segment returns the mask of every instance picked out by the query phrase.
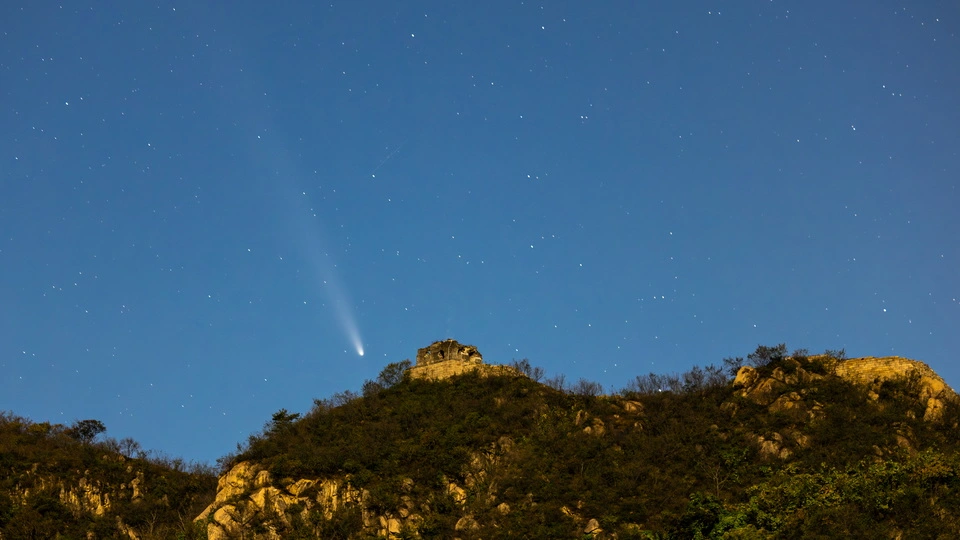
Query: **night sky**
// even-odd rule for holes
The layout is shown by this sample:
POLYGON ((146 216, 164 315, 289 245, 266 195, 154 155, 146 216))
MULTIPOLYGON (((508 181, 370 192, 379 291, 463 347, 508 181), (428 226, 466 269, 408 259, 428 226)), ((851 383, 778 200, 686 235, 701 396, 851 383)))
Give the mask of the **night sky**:
POLYGON ((234 449, 278 410, 307 411, 313 401, 372 380, 387 363, 415 357, 417 348, 448 337, 476 346, 490 364, 524 358, 572 382, 582 377, 619 389, 638 374, 678 372, 782 342, 814 352, 845 348, 848 356, 900 355, 925 361, 955 387, 960 386, 960 212, 960 8, 955 1, 468 2, 359 0, 346 2, 2 2, 0 15, 0 408, 41 421, 102 420, 113 438, 134 437, 146 448, 209 463, 234 449))

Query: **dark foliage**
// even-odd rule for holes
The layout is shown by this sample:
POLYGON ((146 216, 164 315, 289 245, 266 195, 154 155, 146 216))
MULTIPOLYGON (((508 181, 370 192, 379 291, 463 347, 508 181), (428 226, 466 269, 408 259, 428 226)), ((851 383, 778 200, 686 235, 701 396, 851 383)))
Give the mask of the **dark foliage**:
POLYGON ((45 422, 37 423, 10 413, 0 413, 0 538, 86 538, 90 532, 97 538, 118 537, 117 519, 141 533, 143 538, 198 538, 201 531, 191 521, 213 497, 217 479, 210 468, 144 452, 131 438, 119 442, 111 439, 93 442, 107 430, 101 421, 81 420, 69 427, 45 422), (102 515, 66 504, 61 497, 62 492, 81 492, 81 484, 103 493, 110 503, 102 515), (120 489, 121 485, 129 486, 139 472, 142 476, 138 499, 132 500, 132 488, 120 489))
POLYGON ((524 358, 519 361, 515 360, 509 365, 522 374, 529 378, 535 382, 539 382, 543 377, 546 371, 541 367, 532 365, 528 359, 524 358))
POLYGON ((780 344, 774 347, 759 345, 755 351, 747 356, 748 362, 749 360, 754 367, 761 368, 782 360, 786 357, 787 348, 785 344, 780 344))
MULTIPOLYGON (((678 374, 639 375, 614 395, 604 395, 600 385, 582 378, 570 385, 561 374, 538 384, 544 373, 525 359, 512 363, 517 374, 486 377, 471 373, 435 382, 408 378, 409 361, 388 365, 375 380, 365 382, 361 393, 346 391, 316 402, 304 415, 280 409, 237 452, 220 460, 221 469, 249 459, 266 467, 277 482, 300 478, 343 478, 366 493, 367 508, 376 515, 399 515, 407 499, 417 501, 418 529, 401 531, 401 537, 444 538, 583 538, 588 518, 619 538, 960 538, 960 403, 945 402, 940 421, 923 421, 926 400, 917 375, 864 386, 835 377, 831 367, 845 355, 842 350, 814 356, 801 349, 787 355, 786 345, 760 346, 745 358, 761 377, 779 377, 770 400, 755 400, 731 384, 731 376, 745 364, 740 356, 678 374), (769 406, 776 396, 792 396, 792 407, 769 406), (457 530, 457 523, 469 514, 478 528, 457 530), (461 497, 448 490, 452 482, 466 491, 461 497), (773 453, 764 443, 778 442, 773 453)), ((3 538, 115 536, 117 515, 148 538, 199 538, 203 533, 190 522, 211 499, 214 481, 209 468, 188 466, 179 460, 145 454, 134 441, 97 440, 103 427, 85 420, 66 428, 7 415, 0 417, 0 526, 3 538), (109 486, 129 481, 129 466, 145 471, 145 495, 138 504, 118 496, 108 516, 94 517, 64 506, 57 489, 33 490, 49 477, 73 486, 83 478, 109 486), (30 489, 31 496, 21 501, 15 489, 30 489)), ((364 538, 364 515, 357 505, 342 505, 331 514, 296 506, 279 532, 285 538, 364 538)), ((249 522, 250 531, 267 530, 266 517, 249 522)))
MULTIPOLYGON (((620 538, 886 537, 897 531, 933 531, 960 534, 955 517, 960 516, 960 437, 943 427, 960 418, 956 405, 949 405, 941 424, 924 423, 916 380, 891 381, 881 386, 878 399, 871 399, 867 389, 828 375, 828 358, 798 350, 788 357, 786 346, 759 347, 746 358, 762 373, 818 374, 817 383, 789 385, 781 392, 803 394, 803 402, 819 411, 780 412, 739 396, 728 376, 744 363, 740 358, 724 360, 724 366, 695 367, 683 374, 639 376, 616 395, 604 395, 598 384, 582 379, 568 387, 561 375, 540 384, 524 376, 483 377, 468 375, 433 382, 400 378, 363 396, 317 401, 316 407, 284 431, 270 430, 253 438, 236 460, 256 460, 267 465, 277 478, 348 476, 353 484, 370 492, 375 512, 395 513, 402 504, 400 484, 407 478, 414 480, 411 497, 430 503, 419 531, 425 537, 468 536, 453 529, 459 518, 468 513, 478 521, 477 537, 534 538, 569 538, 583 535, 583 521, 589 516, 620 538), (762 453, 759 438, 777 435, 789 453, 774 459, 762 453), (485 469, 482 483, 471 476, 478 455, 488 456, 497 463, 485 469), (444 489, 449 481, 468 487, 466 502, 454 501, 444 489), (490 495, 511 509, 504 514, 489 503, 490 495), (901 450, 903 434, 908 434, 913 454, 901 450)), ((337 535, 358 535, 362 528, 358 520, 341 518, 337 535)), ((524 359, 512 365, 521 374, 544 375, 524 359)))
POLYGON ((106 428, 101 421, 93 419, 76 421, 70 428, 65 431, 67 435, 83 443, 90 443, 100 434, 106 431, 106 428))

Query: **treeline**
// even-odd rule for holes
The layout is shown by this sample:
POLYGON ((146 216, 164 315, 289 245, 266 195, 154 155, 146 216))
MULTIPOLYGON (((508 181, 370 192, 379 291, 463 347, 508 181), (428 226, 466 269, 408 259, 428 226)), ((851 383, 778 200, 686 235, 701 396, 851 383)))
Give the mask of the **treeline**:
MULTIPOLYGON (((755 351, 747 355, 746 362, 743 357, 728 357, 723 359, 721 365, 711 364, 704 366, 694 366, 686 372, 661 374, 652 372, 645 375, 639 375, 627 383, 624 388, 611 390, 610 394, 630 397, 639 394, 700 392, 715 387, 728 385, 741 367, 747 365, 763 370, 787 358, 791 358, 806 361, 811 357, 807 349, 798 349, 788 356, 786 343, 773 346, 758 345, 755 351)), ((559 391, 573 395, 596 396, 603 394, 602 384, 581 378, 572 384, 568 384, 564 375, 560 374, 544 380, 545 372, 543 368, 532 365, 528 359, 513 360, 509 365, 535 382, 543 380, 544 384, 559 391)), ((828 349, 816 357, 818 363, 822 364, 830 359, 841 361, 847 357, 844 349, 835 350, 828 349)))
POLYGON ((97 449, 178 472, 216 477, 219 471, 216 467, 207 463, 186 460, 180 457, 171 456, 162 451, 151 449, 144 449, 140 443, 131 437, 119 439, 103 435, 107 430, 103 422, 95 419, 78 420, 69 425, 46 422, 37 422, 9 411, 0 411, 0 445, 6 438, 13 438, 21 442, 25 440, 50 443, 51 448, 69 448, 75 443, 87 448, 97 449), (21 435, 28 438, 22 440, 21 435))

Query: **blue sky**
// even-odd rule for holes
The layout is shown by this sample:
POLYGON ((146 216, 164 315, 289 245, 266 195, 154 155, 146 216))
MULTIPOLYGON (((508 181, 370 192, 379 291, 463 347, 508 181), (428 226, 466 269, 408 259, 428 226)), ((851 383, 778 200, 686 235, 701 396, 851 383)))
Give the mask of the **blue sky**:
POLYGON ((782 342, 814 351, 845 348, 850 356, 900 355, 926 361, 954 387, 960 385, 960 302, 957 180, 960 176, 960 10, 954 2, 776 2, 366 2, 96 3, 4 2, 0 15, 0 409, 54 423, 99 418, 112 436, 189 459, 211 461, 230 451, 280 408, 304 412, 312 402, 375 377, 386 363, 415 357, 416 349, 448 336, 476 346, 491 364, 525 358, 553 373, 621 388, 636 374, 676 372, 782 342))

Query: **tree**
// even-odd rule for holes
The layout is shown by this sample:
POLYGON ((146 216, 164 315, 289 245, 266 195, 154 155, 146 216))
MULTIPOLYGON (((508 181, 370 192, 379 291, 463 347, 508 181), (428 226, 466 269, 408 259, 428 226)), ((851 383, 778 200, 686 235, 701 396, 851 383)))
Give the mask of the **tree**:
POLYGON ((545 381, 546 386, 561 391, 565 391, 566 384, 566 380, 565 375, 562 373, 550 378, 545 381))
POLYGON ((846 352, 844 348, 838 350, 826 349, 823 354, 826 356, 839 360, 843 360, 846 359, 846 352))
POLYGON ((119 452, 129 458, 138 457, 142 452, 142 448, 139 442, 130 437, 127 437, 119 441, 119 452))
POLYGON ((758 345, 757 349, 746 357, 755 367, 764 367, 774 362, 782 360, 786 355, 787 348, 785 344, 780 344, 773 347, 758 345))
POLYGON ((411 367, 411 361, 407 359, 400 362, 389 363, 379 374, 376 382, 384 389, 389 388, 403 381, 407 374, 407 370, 411 367))
POLYGON ((683 376, 683 390, 687 392, 693 392, 698 391, 704 388, 706 377, 704 370, 698 366, 694 366, 691 370, 684 373, 683 376))
POLYGON ((584 378, 580 378, 574 386, 569 390, 573 394, 588 397, 594 397, 602 395, 603 391, 601 384, 593 381, 590 381, 584 378))
POLYGON ((539 382, 544 376, 544 370, 542 367, 532 366, 528 359, 525 358, 518 361, 514 360, 510 365, 515 369, 535 382, 539 382))
POLYGON ((283 408, 273 414, 271 420, 266 427, 266 431, 269 433, 279 433, 285 430, 294 423, 293 422, 300 418, 300 413, 290 413, 284 408, 283 408))
POLYGON ((101 421, 93 419, 76 421, 66 432, 69 436, 83 443, 90 443, 100 434, 106 431, 106 428, 101 421))
POLYGON ((735 376, 744 363, 744 357, 727 357, 722 360, 723 364, 727 368, 730 375, 735 376))
POLYGON ((363 397, 370 397, 375 396, 381 392, 384 388, 381 384, 375 381, 371 380, 366 380, 363 384, 361 389, 361 393, 363 397))

